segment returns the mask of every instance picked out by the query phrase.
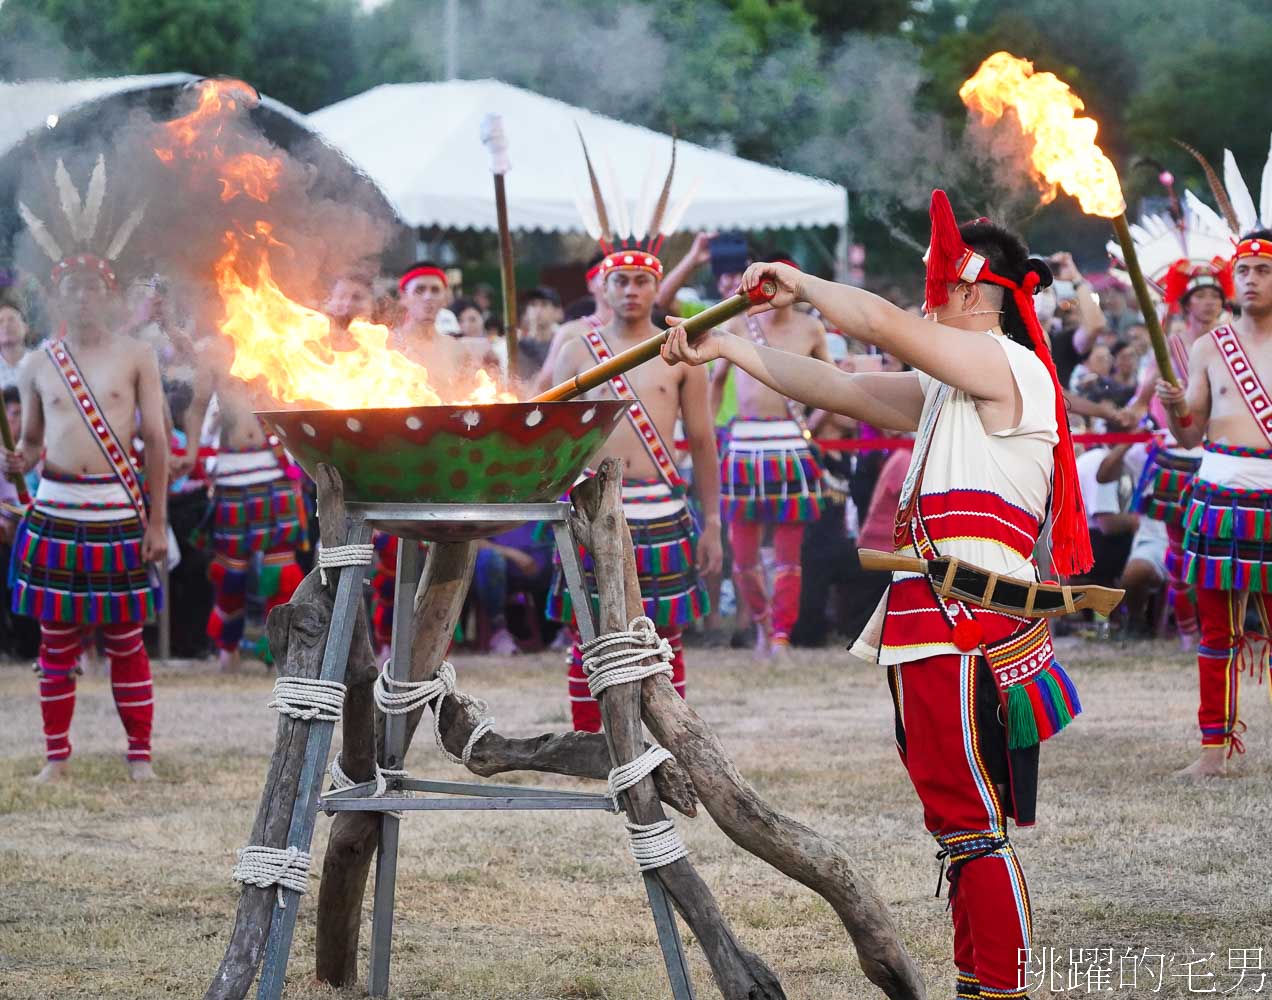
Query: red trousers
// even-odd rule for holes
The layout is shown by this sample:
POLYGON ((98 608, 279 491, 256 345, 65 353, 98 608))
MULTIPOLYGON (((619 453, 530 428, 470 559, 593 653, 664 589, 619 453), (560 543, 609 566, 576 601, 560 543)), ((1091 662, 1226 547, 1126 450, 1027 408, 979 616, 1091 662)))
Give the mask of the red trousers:
POLYGON ((774 524, 774 542, 776 562, 771 608, 760 557, 760 546, 765 524, 757 521, 734 520, 729 523, 729 536, 732 549, 735 583, 740 598, 746 602, 754 619, 776 643, 785 644, 798 617, 801 585, 801 548, 805 525, 801 523, 774 524))
MULTIPOLYGON (((138 623, 116 623, 100 626, 110 664, 113 697, 128 739, 127 759, 131 761, 149 761, 153 710, 153 694, 150 665, 142 639, 142 626, 138 623)), ((75 674, 81 650, 80 626, 72 624, 42 622, 39 659, 41 709, 48 761, 64 761, 72 754, 69 734, 75 704, 76 686, 75 674)))
MULTIPOLYGON (((1200 700, 1198 716, 1202 747, 1229 747, 1231 751, 1244 752, 1238 730, 1243 727, 1239 719, 1239 675, 1248 665, 1253 679, 1262 681, 1266 654, 1260 643, 1257 648, 1249 642, 1244 630, 1245 593, 1198 587, 1196 591, 1201 633, 1198 651, 1200 700)), ((1251 593, 1248 598, 1255 603, 1266 633, 1272 606, 1272 593, 1251 593)))
MULTIPOLYGON (((209 618, 207 633, 219 650, 230 652, 238 649, 244 633, 248 579, 251 567, 251 557, 239 558, 217 552, 209 569, 209 578, 214 588, 214 606, 209 618)), ((273 608, 288 602, 303 579, 293 544, 283 544, 264 553, 261 575, 261 587, 266 618, 273 608)))
MULTIPOLYGON (((581 650, 575 632, 575 642, 571 650, 567 671, 568 687, 574 729, 578 731, 598 732, 603 728, 599 704, 592 696, 583 670, 581 650)), ((671 679, 674 689, 684 699, 686 690, 686 678, 681 633, 678 628, 658 627, 657 633, 670 642, 673 654, 671 679)))
POLYGON ((899 721, 898 750, 923 807, 925 826, 942 847, 939 856, 948 863, 958 996, 1009 998, 1025 998, 1022 958, 1031 941, 1030 901, 1024 876, 1006 832, 1002 789, 991 775, 975 709, 976 656, 940 655, 890 668, 899 721))
POLYGON ((1195 635, 1198 630, 1197 607, 1193 597, 1193 587, 1182 578, 1184 555, 1183 549, 1184 531, 1182 526, 1168 522, 1166 527, 1168 539, 1166 559, 1167 579, 1167 593, 1172 606, 1179 632, 1188 635, 1195 635))

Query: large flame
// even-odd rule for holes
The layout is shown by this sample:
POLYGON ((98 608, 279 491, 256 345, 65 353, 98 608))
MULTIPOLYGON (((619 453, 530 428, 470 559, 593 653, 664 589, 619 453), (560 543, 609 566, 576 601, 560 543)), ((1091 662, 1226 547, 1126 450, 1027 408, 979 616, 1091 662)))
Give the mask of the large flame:
POLYGON ((1084 213, 1112 219, 1124 213, 1126 207, 1115 167, 1096 143, 1098 122, 1075 114, 1085 106, 1063 81, 1051 73, 1035 73, 1031 63, 1002 50, 988 57, 960 89, 959 96, 969 108, 979 111, 987 123, 996 122, 1009 108, 1015 112, 1024 135, 1033 139, 1030 161, 1039 178, 1048 186, 1053 197, 1057 185, 1078 200, 1084 213))
MULTIPOLYGON (((235 348, 230 374, 244 381, 264 385, 279 404, 298 403, 344 409, 468 403, 516 402, 516 395, 502 391, 488 373, 479 369, 464 387, 456 390, 454 373, 442 373, 436 385, 448 387, 444 399, 431 384, 428 369, 389 347, 390 328, 355 319, 348 326, 350 349, 333 350, 329 317, 288 298, 271 276, 270 253, 274 248, 291 249, 275 238, 273 224, 258 218, 253 225, 224 233, 224 252, 214 267, 214 278, 225 314, 219 328, 235 348)), ((251 86, 235 80, 207 80, 200 83, 198 106, 190 113, 164 125, 162 138, 153 149, 164 164, 180 163, 193 177, 219 183, 222 203, 242 195, 265 204, 277 189, 284 165, 282 157, 243 150, 243 135, 225 132, 230 117, 252 108, 259 100, 251 86)))

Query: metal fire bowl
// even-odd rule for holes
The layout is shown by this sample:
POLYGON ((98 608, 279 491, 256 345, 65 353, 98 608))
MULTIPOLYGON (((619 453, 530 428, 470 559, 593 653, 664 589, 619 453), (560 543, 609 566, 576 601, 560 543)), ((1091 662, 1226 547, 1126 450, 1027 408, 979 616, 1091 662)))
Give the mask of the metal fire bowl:
MULTIPOLYGON (((329 464, 341 473, 346 501, 375 503, 460 504, 509 504, 547 502, 563 496, 602 446, 624 414, 626 403, 616 400, 541 403, 505 403, 346 410, 281 410, 260 412, 304 470, 313 478, 319 463, 329 464)), ((507 522, 393 521, 368 518, 375 526, 402 537, 436 541, 456 541, 492 536, 520 523, 514 518, 507 522)))

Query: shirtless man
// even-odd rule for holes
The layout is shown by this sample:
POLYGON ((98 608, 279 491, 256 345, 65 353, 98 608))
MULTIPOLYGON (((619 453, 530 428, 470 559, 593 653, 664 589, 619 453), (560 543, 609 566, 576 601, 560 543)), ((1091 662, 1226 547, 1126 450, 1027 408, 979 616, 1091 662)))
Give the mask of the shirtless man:
MULTIPOLYGON (((653 364, 638 367, 622 376, 623 392, 612 383, 593 392, 599 398, 626 398, 629 391, 641 405, 611 435, 600 456, 623 459, 626 474, 623 489, 624 508, 636 550, 645 613, 673 645, 673 685, 683 697, 685 690, 685 670, 681 638, 682 626, 705 614, 707 602, 701 575, 719 571, 722 562, 716 448, 705 371, 681 366, 675 369, 653 364), (676 472, 670 451, 661 444, 672 440, 677 417, 683 424, 706 518, 699 538, 684 500, 685 485, 676 472), (637 423, 650 423, 661 440, 652 452, 635 429, 637 423)), ((616 251, 602 261, 603 295, 613 317, 606 326, 592 320, 585 334, 563 344, 552 377, 556 384, 660 332, 650 320, 663 268, 655 256, 643 251, 616 251)), ((568 676, 574 727, 579 730, 600 731, 599 705, 590 695, 578 645, 574 644, 568 676)), ((562 575, 558 567, 547 611, 552 619, 569 623, 572 613, 562 575)))
MULTIPOLYGON (((762 658, 784 658, 800 607, 801 549, 805 525, 819 518, 821 470, 811 451, 802 404, 792 402, 739 368, 736 380, 737 416, 730 426, 729 441, 720 471, 724 521, 728 522, 735 586, 757 626, 756 654, 762 658), (766 524, 772 524, 776 561, 771 605, 759 552, 766 524)), ((786 352, 831 363, 822 322, 790 305, 756 316, 745 316, 731 321, 723 327, 732 334, 786 352)), ((712 410, 718 412, 727 379, 734 366, 723 357, 711 369, 712 410)), ((786 254, 777 254, 774 258, 797 267, 786 254)))
POLYGON ((330 320, 329 345, 335 350, 351 350, 355 346, 348 330, 350 322, 355 319, 367 319, 372 315, 374 307, 374 293, 370 281, 364 276, 351 272, 341 276, 335 281, 323 310, 330 320))
MULTIPOLYGON (((1233 258, 1235 301, 1242 309, 1241 317, 1196 339, 1189 353, 1187 390, 1160 379, 1155 392, 1167 410, 1171 431, 1181 448, 1205 447, 1183 515, 1183 579, 1196 588, 1201 635, 1198 650, 1200 702, 1201 757, 1179 774, 1188 778, 1222 777, 1232 752, 1244 752, 1239 715, 1239 681, 1246 601, 1253 594, 1266 633, 1272 604, 1272 531, 1267 527, 1272 509, 1272 430, 1264 386, 1272 385, 1272 230, 1257 230, 1240 239, 1233 258), (1174 408, 1186 402, 1187 415, 1181 419, 1174 408), (1233 366, 1244 373, 1239 383, 1232 374, 1233 366)), ((1262 656, 1258 668, 1260 679, 1266 663, 1262 656)))
POLYGON ((439 334, 436 325, 437 314, 449 303, 449 294, 445 272, 437 265, 426 260, 412 265, 399 277, 399 297, 404 313, 403 322, 391 333, 388 346, 428 369, 434 386, 457 385, 455 393, 461 396, 479 368, 498 363, 487 343, 439 334))
MULTIPOLYGON (((286 459, 277 438, 266 430, 254 412, 260 404, 248 386, 227 374, 232 360, 229 347, 218 340, 205 349, 199 362, 192 400, 186 414, 187 461, 195 457, 212 395, 218 400, 221 438, 210 474, 213 489, 210 538, 213 557, 208 573, 215 592, 206 632, 217 648, 222 671, 233 673, 240 669, 240 642, 244 633, 248 581, 257 555, 262 559, 256 579, 266 613, 289 600, 304 576, 296 560, 296 549, 306 541, 305 512, 299 486, 286 475, 286 459)), ((185 472, 184 462, 175 471, 185 472)))
POLYGON ((2 451, 6 472, 26 473, 44 456, 45 464, 35 503, 20 525, 14 548, 12 611, 40 621, 41 637, 38 665, 47 761, 37 780, 59 779, 67 769, 82 629, 97 627, 102 631, 111 668, 112 692, 128 738, 127 762, 133 780, 153 778, 150 741, 153 711, 150 663, 142 641, 142 625, 155 612, 157 587, 152 585, 149 567, 166 558, 168 457, 164 399, 154 349, 117 333, 124 317, 111 264, 84 254, 63 260, 54 270, 55 306, 64 324, 63 337, 28 355, 20 365, 19 382, 24 420, 17 452, 2 451), (136 432, 144 443, 148 517, 127 448, 136 432))

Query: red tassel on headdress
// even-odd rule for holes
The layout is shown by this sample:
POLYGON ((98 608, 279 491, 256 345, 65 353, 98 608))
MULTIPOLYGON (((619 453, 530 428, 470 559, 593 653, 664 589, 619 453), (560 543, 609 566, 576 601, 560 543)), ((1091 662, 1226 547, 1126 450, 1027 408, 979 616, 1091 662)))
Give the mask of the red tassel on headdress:
POLYGON ((1056 569, 1061 575, 1072 575, 1084 572, 1094 564, 1084 503, 1079 486, 1074 448, 1070 433, 1067 409, 1046 335, 1037 318, 1032 296, 1040 280, 1036 273, 1030 272, 1020 286, 1012 289, 1016 306, 1034 345, 1035 353, 1044 364, 1052 380, 1055 396, 1058 442, 1053 451, 1051 552, 1056 569))
POLYGON ((966 251, 949 199, 943 190, 935 189, 932 194, 930 203, 931 239, 926 259, 925 307, 930 311, 948 302, 948 286, 958 280, 958 268, 966 251))

